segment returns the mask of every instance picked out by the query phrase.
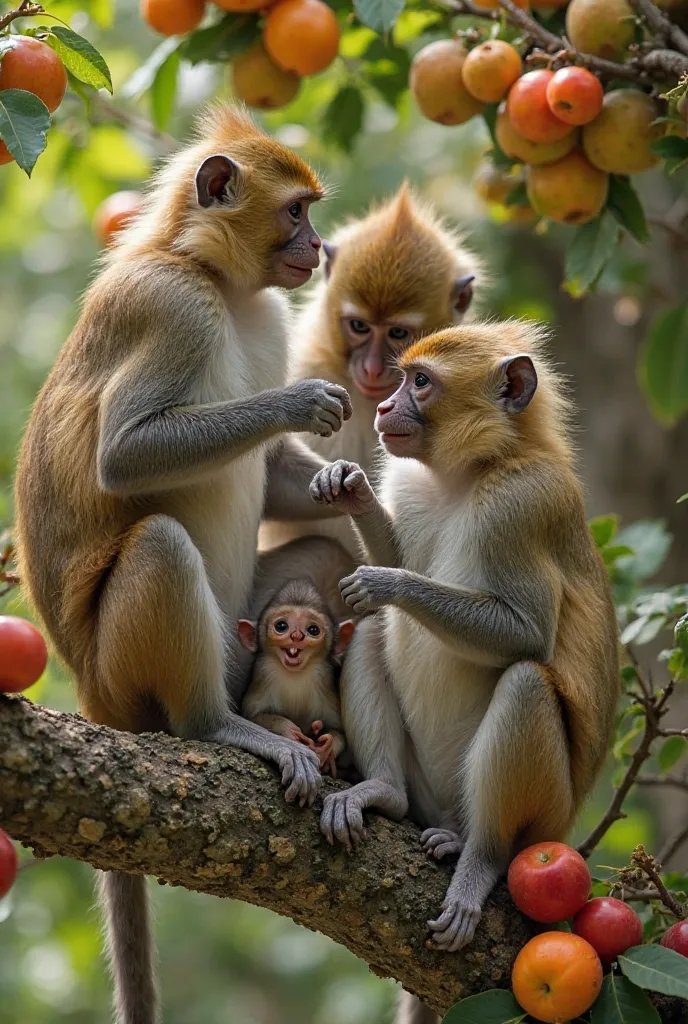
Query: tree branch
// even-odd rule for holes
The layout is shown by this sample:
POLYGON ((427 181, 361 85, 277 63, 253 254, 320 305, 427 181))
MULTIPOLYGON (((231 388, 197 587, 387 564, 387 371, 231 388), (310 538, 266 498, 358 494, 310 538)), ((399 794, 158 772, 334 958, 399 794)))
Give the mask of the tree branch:
MULTIPOLYGON (((0 827, 44 857, 56 854, 87 862, 98 868, 151 874, 170 884, 263 906, 333 938, 367 961, 376 974, 394 977, 441 1013, 459 998, 496 986, 508 986, 514 957, 538 927, 518 914, 502 884, 490 898, 474 941, 464 954, 447 954, 430 948, 426 920, 437 914, 450 878, 452 867, 428 862, 420 852, 418 828, 371 815, 368 839, 353 856, 328 846, 318 829, 318 812, 287 806, 275 772, 263 761, 233 749, 158 735, 135 736, 88 724, 78 717, 36 707, 25 700, 0 696, 0 827)), ((345 785, 326 780, 326 791, 345 785)))
POLYGON ((688 839, 688 824, 669 837, 657 855, 657 859, 660 864, 664 866, 688 839))
POLYGON ((43 7, 38 3, 31 2, 31 0, 22 0, 17 8, 0 17, 0 31, 6 28, 17 18, 40 15, 45 13, 43 7))
POLYGON ((650 0, 629 0, 631 6, 646 23, 651 32, 662 40, 669 40, 678 51, 688 56, 688 36, 678 25, 674 23, 650 0))
POLYGON ((665 776, 654 774, 637 775, 639 776, 635 780, 636 784, 648 786, 669 786, 679 788, 688 791, 688 778, 672 775, 665 776))

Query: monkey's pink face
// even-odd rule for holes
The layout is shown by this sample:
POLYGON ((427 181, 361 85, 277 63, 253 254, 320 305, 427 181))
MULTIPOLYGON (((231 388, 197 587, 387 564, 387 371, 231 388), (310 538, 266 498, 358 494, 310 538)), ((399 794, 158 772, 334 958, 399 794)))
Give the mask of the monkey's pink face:
POLYGON ((430 369, 418 366, 409 368, 405 371, 403 382, 390 398, 378 405, 375 427, 386 450, 394 456, 413 458, 422 461, 427 453, 427 442, 428 426, 427 411, 442 393, 442 384, 432 373, 430 369))
POLYGON ((303 194, 297 193, 278 211, 277 215, 280 240, 272 253, 267 285, 293 290, 309 281, 313 272, 319 265, 319 255, 322 244, 320 237, 310 223, 309 210, 311 203, 318 198, 311 193, 303 194))
POLYGON ((359 316, 348 316, 341 319, 341 329, 346 343, 350 351, 349 368, 353 381, 358 389, 365 397, 378 401, 389 395, 399 385, 400 373, 395 360, 414 340, 414 327, 404 322, 392 322, 374 323, 359 316))
POLYGON ((327 633, 325 619, 312 609, 304 608, 286 607, 277 610, 272 614, 267 625, 267 643, 275 652, 284 667, 289 671, 296 672, 301 671, 315 657, 324 657, 326 652, 327 633))

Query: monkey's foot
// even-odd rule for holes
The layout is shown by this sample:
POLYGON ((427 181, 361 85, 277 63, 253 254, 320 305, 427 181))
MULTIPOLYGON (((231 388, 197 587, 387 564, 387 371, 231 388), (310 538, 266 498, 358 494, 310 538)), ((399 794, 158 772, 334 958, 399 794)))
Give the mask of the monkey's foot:
POLYGON ((286 743, 275 751, 274 757, 282 774, 282 784, 286 788, 285 799, 290 803, 298 800, 301 807, 312 806, 321 783, 320 763, 316 755, 307 747, 294 743, 286 743))
POLYGON ((355 787, 350 790, 329 795, 325 798, 320 823, 320 830, 330 844, 334 845, 335 838, 350 851, 366 837, 363 819, 362 810, 367 805, 367 801, 356 793, 355 787))
POLYGON ((468 903, 459 896, 455 898, 447 896, 441 907, 442 912, 438 919, 426 922, 432 931, 432 938, 436 945, 448 952, 456 951, 471 942, 481 915, 481 907, 468 903))
POLYGON ((463 851, 464 843, 458 834, 450 830, 441 828, 428 828, 421 835, 421 846, 426 855, 438 860, 451 855, 458 855, 463 851))

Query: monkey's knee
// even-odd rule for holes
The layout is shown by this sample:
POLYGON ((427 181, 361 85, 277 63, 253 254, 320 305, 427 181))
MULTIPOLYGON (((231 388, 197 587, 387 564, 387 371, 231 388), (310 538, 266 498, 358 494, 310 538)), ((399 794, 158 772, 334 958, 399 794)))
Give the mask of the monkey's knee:
POLYGON ((534 841, 563 837, 572 823, 575 807, 571 775, 570 752, 563 713, 548 669, 533 662, 519 662, 509 667, 500 678, 490 705, 476 736, 468 759, 469 799, 471 815, 485 835, 492 836, 497 846, 511 845, 525 834, 534 841))
MULTIPOLYGON (((156 704, 175 730, 183 727, 195 702, 204 699, 201 691, 213 691, 224 696, 224 646, 222 617, 209 584, 201 555, 183 526, 171 517, 161 515, 144 518, 130 530, 103 591, 98 614, 98 654, 97 671, 104 701, 114 706, 119 714, 126 707, 136 716, 146 717, 146 707, 156 704)), ((212 710, 212 695, 206 692, 206 699, 212 710)))

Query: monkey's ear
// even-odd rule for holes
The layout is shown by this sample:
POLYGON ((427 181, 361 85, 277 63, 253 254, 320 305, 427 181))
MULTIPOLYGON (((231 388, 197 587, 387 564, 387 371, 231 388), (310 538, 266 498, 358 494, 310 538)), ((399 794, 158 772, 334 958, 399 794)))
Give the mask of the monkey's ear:
POLYGON ((235 161, 221 154, 216 154, 205 159, 197 171, 195 178, 197 201, 201 207, 207 208, 219 203, 230 207, 236 204, 242 189, 244 178, 244 172, 241 166, 235 161))
POLYGON ((327 240, 323 240, 322 244, 326 259, 325 267, 324 270, 326 279, 329 279, 337 253, 337 246, 327 240))
POLYGON ((454 283, 452 290, 452 303, 455 313, 464 314, 470 305, 473 297, 473 292, 472 283, 475 279, 475 275, 469 274, 457 278, 454 283))
POLYGON ((502 359, 499 365, 501 377, 501 385, 499 393, 498 404, 509 414, 521 413, 528 405, 536 392, 538 381, 537 374, 531 358, 526 353, 502 359))
POLYGON ((247 619, 240 619, 238 622, 238 633, 240 641, 245 648, 255 654, 258 650, 257 637, 257 623, 247 619))
POLYGON ((356 623, 352 620, 344 620, 338 624, 336 632, 335 642, 333 651, 333 655, 336 657, 344 653, 351 641, 353 636, 356 623))

